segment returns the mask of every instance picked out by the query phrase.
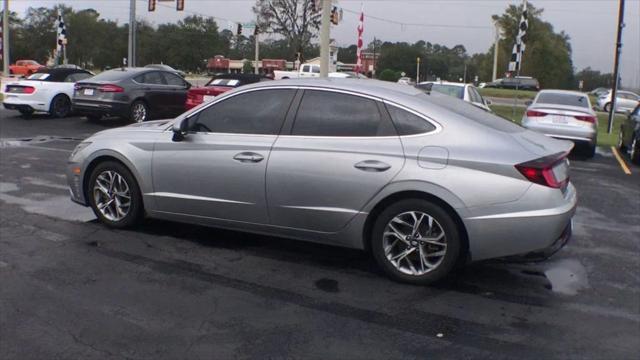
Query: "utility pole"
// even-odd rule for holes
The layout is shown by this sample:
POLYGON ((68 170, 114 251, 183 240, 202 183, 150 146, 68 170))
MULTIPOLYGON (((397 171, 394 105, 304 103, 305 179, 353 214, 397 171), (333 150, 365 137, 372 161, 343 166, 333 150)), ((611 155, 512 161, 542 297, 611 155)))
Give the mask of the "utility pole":
POLYGON ((2 41, 3 55, 2 53, 3 59, 3 75, 8 77, 9 73, 9 66, 10 62, 9 55, 9 0, 4 0, 4 6, 2 22, 2 41))
POLYGON ((416 75, 416 83, 417 85, 420 81, 420 57, 417 57, 416 75))
POLYGON ((331 0, 323 0, 322 3, 321 24, 320 41, 320 77, 328 77, 329 64, 330 48, 330 18, 332 2, 331 0))
POLYGON ((465 62, 464 66, 463 79, 463 83, 466 84, 467 74, 467 63, 465 62))
POLYGON ((259 74, 259 35, 258 21, 256 20, 254 31, 255 52, 254 67, 254 72, 255 74, 259 74))
POLYGON ((494 22, 495 28, 495 36, 494 51, 493 70, 492 77, 492 81, 496 81, 497 77, 498 53, 500 36, 500 29, 499 25, 497 21, 494 22))
POLYGON ((130 0, 130 8, 129 27, 128 50, 128 56, 127 63, 128 67, 135 67, 136 65, 136 20, 136 0, 130 0))
POLYGON ((617 35, 615 52, 614 59, 613 83, 611 97, 611 103, 608 116, 608 124, 607 131, 609 134, 612 132, 615 110, 616 105, 617 89, 619 85, 619 57, 621 52, 622 46, 622 30, 624 26, 624 14, 625 0, 619 0, 619 9, 617 31, 617 35))

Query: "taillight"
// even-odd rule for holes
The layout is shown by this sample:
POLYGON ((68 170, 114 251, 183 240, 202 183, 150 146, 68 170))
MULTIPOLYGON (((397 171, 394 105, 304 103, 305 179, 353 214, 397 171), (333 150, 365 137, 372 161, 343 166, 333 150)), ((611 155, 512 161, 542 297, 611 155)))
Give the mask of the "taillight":
POLYGON ((568 166, 566 162, 567 153, 559 153, 527 162, 515 165, 516 169, 530 181, 535 183, 553 188, 561 188, 568 183, 569 179, 568 166))
POLYGON ((528 118, 529 117, 542 117, 548 115, 547 113, 539 111, 533 110, 527 110, 526 114, 528 118))
POLYGON ((121 87, 116 85, 110 84, 105 84, 107 85, 102 85, 97 88, 99 91, 104 92, 115 92, 117 93, 124 92, 124 89, 121 87))
POLYGON ((74 90, 77 91, 81 89, 82 88, 81 85, 77 84, 74 85, 74 90))
POLYGON ((22 92, 26 94, 31 94, 35 92, 35 88, 30 86, 26 86, 22 88, 23 90, 22 92))
POLYGON ((576 115, 578 116, 574 116, 574 118, 581 121, 585 121, 590 123, 594 123, 596 122, 596 118, 595 116, 587 115, 581 116, 583 115, 576 115))

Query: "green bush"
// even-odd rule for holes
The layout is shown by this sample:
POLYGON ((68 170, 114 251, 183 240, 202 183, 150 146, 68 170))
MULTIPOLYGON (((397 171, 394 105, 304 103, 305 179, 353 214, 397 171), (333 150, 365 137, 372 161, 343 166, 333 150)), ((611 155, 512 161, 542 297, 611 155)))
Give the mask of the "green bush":
POLYGON ((379 74, 379 79, 385 81, 397 82, 401 75, 399 72, 389 69, 385 69, 379 74))

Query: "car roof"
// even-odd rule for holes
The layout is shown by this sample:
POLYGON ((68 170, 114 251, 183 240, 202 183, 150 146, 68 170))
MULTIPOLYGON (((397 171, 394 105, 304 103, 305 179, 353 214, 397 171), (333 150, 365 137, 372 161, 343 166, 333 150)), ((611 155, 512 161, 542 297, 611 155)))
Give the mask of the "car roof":
POLYGON ((42 73, 46 73, 50 74, 50 79, 56 81, 61 81, 65 79, 67 75, 78 73, 82 73, 93 74, 87 70, 76 68, 42 68, 33 74, 42 73))

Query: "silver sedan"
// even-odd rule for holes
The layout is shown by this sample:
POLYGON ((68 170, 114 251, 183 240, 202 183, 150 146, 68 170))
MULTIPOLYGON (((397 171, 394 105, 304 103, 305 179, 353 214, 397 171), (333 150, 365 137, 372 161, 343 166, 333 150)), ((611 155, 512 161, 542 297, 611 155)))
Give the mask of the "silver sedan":
POLYGON ((415 88, 385 82, 342 79, 307 79, 254 84, 227 93, 172 120, 148 122, 100 132, 80 143, 69 159, 68 178, 72 200, 91 207, 100 221, 111 227, 131 226, 145 216, 369 250, 382 269, 395 280, 426 285, 445 276, 457 263, 512 256, 534 260, 549 257, 569 240, 577 193, 570 182, 567 155, 573 145, 525 129, 457 99, 439 94, 428 95, 415 88))
POLYGON ((583 147, 587 156, 594 157, 596 148, 598 120, 587 95, 581 92, 560 90, 541 90, 528 107, 523 115, 522 124, 525 128, 542 133, 548 136, 560 139, 570 140, 583 147))

